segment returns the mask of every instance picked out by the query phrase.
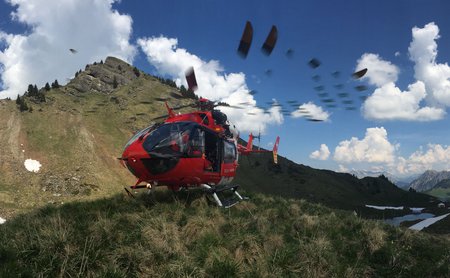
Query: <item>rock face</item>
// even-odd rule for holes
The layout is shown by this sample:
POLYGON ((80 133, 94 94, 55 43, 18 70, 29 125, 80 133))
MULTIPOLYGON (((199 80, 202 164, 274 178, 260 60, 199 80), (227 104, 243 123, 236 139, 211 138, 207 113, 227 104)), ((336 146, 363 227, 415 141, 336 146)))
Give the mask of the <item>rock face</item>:
POLYGON ((436 187, 441 181, 445 180, 450 179, 450 171, 442 171, 440 172, 432 170, 428 170, 411 183, 409 187, 414 189, 417 191, 421 192, 430 190, 436 187))
POLYGON ((104 63, 95 63, 86 66, 85 70, 81 72, 73 79, 69 82, 68 87, 74 89, 79 92, 84 93, 91 91, 94 91, 108 94, 115 90, 119 86, 128 84, 133 80, 139 77, 141 73, 138 69, 119 59, 114 57, 107 57, 104 63))

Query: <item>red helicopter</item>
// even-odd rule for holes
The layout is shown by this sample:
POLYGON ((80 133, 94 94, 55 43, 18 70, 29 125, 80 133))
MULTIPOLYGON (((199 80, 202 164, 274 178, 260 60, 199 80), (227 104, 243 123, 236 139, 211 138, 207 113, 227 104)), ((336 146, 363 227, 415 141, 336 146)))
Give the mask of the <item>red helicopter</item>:
MULTIPOLYGON (((218 206, 228 208, 245 199, 237 191, 238 186, 231 183, 236 174, 239 155, 247 155, 253 153, 269 152, 265 150, 253 150, 252 142, 254 137, 251 133, 246 146, 239 144, 238 139, 239 135, 235 127, 227 119, 226 114, 213 108, 226 104, 216 103, 201 97, 197 102, 198 111, 182 114, 175 114, 174 110, 182 107, 172 108, 165 102, 168 113, 163 122, 151 125, 135 134, 126 144, 120 160, 138 180, 130 189, 147 188, 151 190, 156 186, 165 186, 174 191, 196 187, 204 188, 206 193, 211 195, 218 206), (233 192, 234 197, 222 201, 216 194, 228 191, 233 192)), ((193 71, 186 76, 190 89, 197 87, 193 71)), ((279 142, 278 136, 272 151, 275 164, 277 162, 277 153, 279 142)), ((131 194, 126 188, 127 193, 131 194)))

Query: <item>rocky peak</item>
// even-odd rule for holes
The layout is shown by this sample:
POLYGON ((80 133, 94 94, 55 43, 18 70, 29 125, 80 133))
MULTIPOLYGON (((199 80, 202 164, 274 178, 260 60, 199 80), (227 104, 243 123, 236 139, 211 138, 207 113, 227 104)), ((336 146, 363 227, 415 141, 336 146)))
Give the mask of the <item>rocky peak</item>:
POLYGON ((421 192, 433 189, 437 184, 443 180, 448 179, 450 179, 450 171, 443 171, 439 172, 434 170, 427 170, 420 176, 410 184, 410 188, 412 188, 416 190, 421 192))
POLYGON ((129 83, 140 76, 143 73, 133 66, 115 57, 107 57, 104 63, 95 63, 86 65, 85 70, 80 72, 76 77, 69 82, 68 87, 77 90, 78 92, 85 93, 90 91, 94 91, 108 94, 110 93, 120 86, 125 85, 129 83))

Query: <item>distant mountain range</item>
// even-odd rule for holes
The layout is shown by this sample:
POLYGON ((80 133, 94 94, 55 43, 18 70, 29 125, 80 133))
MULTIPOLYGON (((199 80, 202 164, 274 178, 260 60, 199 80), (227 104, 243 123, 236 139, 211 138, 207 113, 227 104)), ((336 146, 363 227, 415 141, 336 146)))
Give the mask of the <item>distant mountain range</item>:
POLYGON ((441 171, 427 170, 420 176, 418 178, 411 182, 409 188, 412 188, 419 192, 429 191, 435 188, 450 188, 450 171, 441 171))
POLYGON ((349 171, 349 173, 361 179, 367 177, 378 177, 382 175, 386 177, 393 183, 397 186, 401 188, 408 188, 410 184, 413 180, 417 179, 418 176, 416 175, 404 177, 399 177, 389 172, 385 171, 378 171, 358 170, 353 170, 349 171))

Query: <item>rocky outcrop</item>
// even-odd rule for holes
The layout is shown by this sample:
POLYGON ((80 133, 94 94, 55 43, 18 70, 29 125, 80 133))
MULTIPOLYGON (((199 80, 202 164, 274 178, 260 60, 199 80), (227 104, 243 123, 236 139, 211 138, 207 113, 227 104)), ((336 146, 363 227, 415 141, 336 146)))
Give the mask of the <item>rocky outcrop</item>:
POLYGON ((68 88, 72 88, 79 92, 84 93, 92 91, 108 94, 110 93, 120 86, 125 85, 129 83, 140 76, 142 72, 125 62, 115 57, 107 57, 104 63, 96 63, 87 65, 84 71, 82 71, 73 79, 67 85, 68 88))
POLYGON ((448 179, 450 179, 450 171, 442 171, 440 172, 432 170, 429 170, 425 172, 410 184, 410 188, 412 188, 416 190, 417 191, 422 192, 430 190, 434 188, 442 181, 448 179))

